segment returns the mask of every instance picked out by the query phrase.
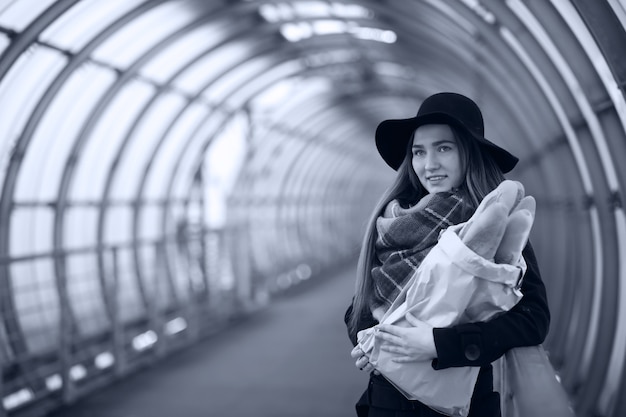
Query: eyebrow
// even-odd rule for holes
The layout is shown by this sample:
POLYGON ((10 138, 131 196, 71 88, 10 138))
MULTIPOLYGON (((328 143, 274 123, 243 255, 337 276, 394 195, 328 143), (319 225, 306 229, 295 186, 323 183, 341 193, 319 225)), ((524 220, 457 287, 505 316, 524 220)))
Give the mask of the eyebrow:
MULTIPOLYGON (((432 143, 432 145, 437 146, 443 144, 452 143, 452 144, 456 143, 452 140, 440 140, 442 141, 437 141, 432 143)), ((423 145, 420 144, 416 145, 412 145, 412 148, 422 148, 425 146, 423 145)))

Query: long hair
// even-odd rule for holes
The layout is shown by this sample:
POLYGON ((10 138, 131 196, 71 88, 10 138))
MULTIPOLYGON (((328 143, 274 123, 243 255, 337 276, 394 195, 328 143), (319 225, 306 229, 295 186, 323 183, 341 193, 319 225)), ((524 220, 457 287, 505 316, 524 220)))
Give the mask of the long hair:
MULTIPOLYGON (((360 318, 368 313, 368 302, 372 295, 373 288, 371 272, 376 261, 375 244, 377 239, 376 220, 390 201, 396 199, 402 203, 415 203, 429 192, 422 186, 412 166, 412 151, 413 137, 408 142, 403 161, 398 170, 394 181, 381 197, 374 209, 367 223, 357 265, 357 273, 352 313, 348 321, 348 327, 351 333, 356 333, 360 318)), ((464 131, 450 125, 460 152, 462 168, 465 172, 465 178, 457 191, 468 204, 475 209, 486 195, 498 186, 505 178, 501 170, 490 155, 482 151, 477 141, 464 131)))

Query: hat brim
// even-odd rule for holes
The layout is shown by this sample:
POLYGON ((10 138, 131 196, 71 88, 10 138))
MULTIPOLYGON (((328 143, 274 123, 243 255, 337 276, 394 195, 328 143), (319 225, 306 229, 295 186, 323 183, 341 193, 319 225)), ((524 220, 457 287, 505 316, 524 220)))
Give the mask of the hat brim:
POLYGON ((395 170, 399 168, 404 159, 407 149, 409 140, 411 139, 414 131, 420 126, 428 124, 443 123, 455 126, 463 130, 478 142, 482 149, 490 155, 502 171, 504 173, 510 172, 515 166, 519 160, 512 154, 482 136, 475 134, 455 118, 445 113, 430 113, 407 119, 392 119, 383 121, 378 125, 375 135, 376 146, 384 161, 395 170))

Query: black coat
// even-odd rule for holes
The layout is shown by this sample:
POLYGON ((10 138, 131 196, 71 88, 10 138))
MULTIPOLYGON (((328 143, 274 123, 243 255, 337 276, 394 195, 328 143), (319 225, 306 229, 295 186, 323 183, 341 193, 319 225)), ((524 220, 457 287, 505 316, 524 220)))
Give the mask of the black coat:
MULTIPOLYGON (((434 369, 443 369, 451 367, 474 366, 481 367, 472 399, 470 416, 489 415, 481 408, 486 407, 491 408, 497 396, 493 394, 493 377, 491 363, 499 358, 511 348, 543 344, 549 328, 550 318, 545 287, 541 278, 535 254, 529 242, 522 253, 528 266, 522 282, 521 290, 523 294, 522 299, 509 311, 500 315, 489 321, 463 324, 446 328, 434 328, 433 333, 438 357, 431 362, 434 369)), ((360 318, 357 331, 379 324, 369 313, 360 318)), ((352 304, 345 313, 346 324, 352 313, 352 304)), ((368 405, 368 391, 360 401, 361 405, 368 405)), ((354 346, 357 342, 356 333, 348 334, 354 346)), ((373 377, 375 382, 385 383, 378 377, 373 377)), ((415 404, 407 405, 414 408, 415 404)), ((405 400, 408 404, 414 402, 405 400)))

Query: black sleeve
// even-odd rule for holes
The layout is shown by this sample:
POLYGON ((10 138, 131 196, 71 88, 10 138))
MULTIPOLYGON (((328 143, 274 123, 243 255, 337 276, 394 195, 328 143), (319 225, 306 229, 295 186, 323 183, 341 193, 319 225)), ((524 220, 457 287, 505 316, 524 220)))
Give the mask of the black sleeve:
POLYGON ((497 359, 510 349, 516 347, 537 345, 543 343, 549 329, 550 318, 545 287, 541 278, 534 251, 529 243, 522 252, 527 265, 527 271, 523 278, 521 289, 524 297, 509 311, 500 315, 489 321, 457 325, 449 328, 434 328, 433 333, 438 357, 433 360, 432 366, 436 369, 442 369, 450 367, 473 366, 485 366, 497 359))
POLYGON ((353 311, 353 304, 351 304, 345 313, 344 318, 344 322, 348 328, 348 336, 354 347, 357 343, 357 335, 358 331, 369 328, 379 323, 369 312, 362 314, 358 322, 357 330, 355 332, 351 332, 349 327, 347 325, 353 311))

